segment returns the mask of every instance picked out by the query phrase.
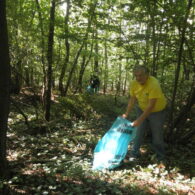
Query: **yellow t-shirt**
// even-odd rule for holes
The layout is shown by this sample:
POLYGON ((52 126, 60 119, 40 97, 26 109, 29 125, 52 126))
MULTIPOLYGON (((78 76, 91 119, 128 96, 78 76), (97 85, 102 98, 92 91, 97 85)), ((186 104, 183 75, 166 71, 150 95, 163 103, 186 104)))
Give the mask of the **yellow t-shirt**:
POLYGON ((131 82, 130 89, 130 95, 136 97, 139 107, 144 111, 148 105, 149 99, 151 99, 156 98, 157 100, 155 106, 152 111, 153 112, 157 112, 163 110, 166 106, 167 102, 165 97, 163 93, 159 83, 157 79, 152 76, 149 76, 148 79, 144 85, 139 84, 136 80, 134 80, 131 82))

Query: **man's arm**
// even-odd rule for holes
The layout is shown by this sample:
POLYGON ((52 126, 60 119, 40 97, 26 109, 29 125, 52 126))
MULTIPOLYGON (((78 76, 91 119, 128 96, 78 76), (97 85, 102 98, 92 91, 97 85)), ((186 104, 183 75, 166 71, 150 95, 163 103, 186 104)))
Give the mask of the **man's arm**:
POLYGON ((148 115, 149 117, 149 115, 153 109, 156 103, 157 99, 155 97, 154 99, 150 99, 149 102, 149 103, 147 107, 143 113, 132 123, 132 126, 139 126, 148 115))
POLYGON ((136 97, 134 96, 132 96, 129 101, 128 104, 126 112, 122 115, 123 118, 127 118, 129 114, 133 108, 134 105, 136 101, 136 97))

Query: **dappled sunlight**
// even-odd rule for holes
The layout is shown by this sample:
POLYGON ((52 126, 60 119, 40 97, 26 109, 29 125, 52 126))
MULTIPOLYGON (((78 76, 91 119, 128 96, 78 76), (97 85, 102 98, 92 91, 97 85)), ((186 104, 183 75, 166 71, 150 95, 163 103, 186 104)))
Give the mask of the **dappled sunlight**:
MULTIPOLYGON (((14 193, 39 194, 45 192, 45 194, 57 193, 74 194, 114 194, 118 193, 119 195, 128 194, 141 194, 145 195, 150 194, 170 195, 174 193, 181 193, 186 194, 194 190, 194 180, 191 176, 191 169, 190 150, 185 151, 184 147, 182 151, 187 155, 185 165, 185 170, 182 166, 182 162, 179 161, 177 156, 178 152, 177 147, 172 155, 170 162, 164 166, 158 164, 151 158, 152 154, 151 150, 145 143, 141 148, 142 159, 135 163, 122 163, 121 166, 113 170, 96 171, 92 170, 93 164, 93 152, 98 141, 106 133, 113 122, 112 119, 101 117, 97 119, 93 114, 89 120, 74 119, 69 126, 66 126, 65 119, 59 117, 53 122, 49 123, 49 131, 45 134, 32 134, 26 127, 24 123, 14 123, 14 117, 10 123, 10 128, 8 134, 8 160, 13 171, 13 175, 8 181, 4 182, 8 189, 14 193)), ((113 140, 106 146, 111 150, 118 147, 117 141, 113 140)), ((59 102, 52 106, 56 113, 60 111, 63 104, 59 102)), ((100 154, 100 157, 108 160, 111 158, 111 154, 104 151, 100 154)), ((112 104, 110 98, 96 97, 106 104, 112 104)), ((112 132, 120 133, 116 129, 112 132)))
POLYGON ((193 0, 150 1, 146 0, 131 1, 125 0, 27 0, 0 0, 0 155, 0 195, 150 195, 195 195, 195 138, 195 111, 194 30, 194 13, 195 9, 193 0), (114 122, 119 118, 126 121, 126 125, 115 128, 114 122), (152 128, 150 132, 146 127, 146 123, 152 128), (137 108, 141 108, 140 113, 136 112, 137 108), (102 150, 99 143, 105 146, 102 150), (136 140, 135 133, 138 128, 136 140))

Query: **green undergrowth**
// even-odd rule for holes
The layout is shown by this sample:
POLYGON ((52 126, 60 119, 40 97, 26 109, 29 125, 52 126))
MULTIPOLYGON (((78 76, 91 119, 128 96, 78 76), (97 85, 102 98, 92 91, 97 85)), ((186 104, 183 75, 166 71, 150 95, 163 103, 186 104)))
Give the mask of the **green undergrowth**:
POLYGON ((92 96, 90 96, 89 103, 95 110, 96 112, 100 114, 104 117, 111 119, 115 119, 116 117, 121 115, 122 114, 126 111, 126 107, 128 102, 128 98, 126 96, 122 96, 116 97, 112 95, 97 95, 99 96, 94 95, 92 96))
POLYGON ((117 116, 121 115, 124 111, 126 107, 128 98, 124 97, 116 97, 109 95, 105 96, 101 95, 77 95, 60 98, 56 98, 52 104, 51 113, 51 122, 46 122, 39 116, 38 121, 34 115, 34 108, 21 107, 29 119, 29 126, 26 125, 22 116, 16 112, 10 114, 7 144, 10 175, 8 179, 0 181, 0 194, 27 194, 40 195, 44 194, 59 195, 97 195, 105 195, 109 194, 118 195, 137 195, 158 194, 162 195, 183 194, 193 194, 194 178, 194 148, 190 145, 168 148, 169 157, 167 163, 163 165, 156 162, 153 153, 147 143, 142 146, 142 156, 140 161, 123 163, 119 168, 111 171, 92 171, 93 151, 98 141, 107 131, 117 116), (40 131, 41 126, 45 131, 40 131))

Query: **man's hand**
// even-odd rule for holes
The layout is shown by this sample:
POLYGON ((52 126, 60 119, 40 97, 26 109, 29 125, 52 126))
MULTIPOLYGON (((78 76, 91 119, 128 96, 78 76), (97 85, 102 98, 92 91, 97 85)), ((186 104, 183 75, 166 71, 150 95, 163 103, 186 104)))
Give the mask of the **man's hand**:
POLYGON ((134 121, 131 123, 132 126, 135 127, 139 126, 142 122, 142 121, 138 119, 134 121))
POLYGON ((127 114, 122 114, 122 118, 127 118, 127 114))

